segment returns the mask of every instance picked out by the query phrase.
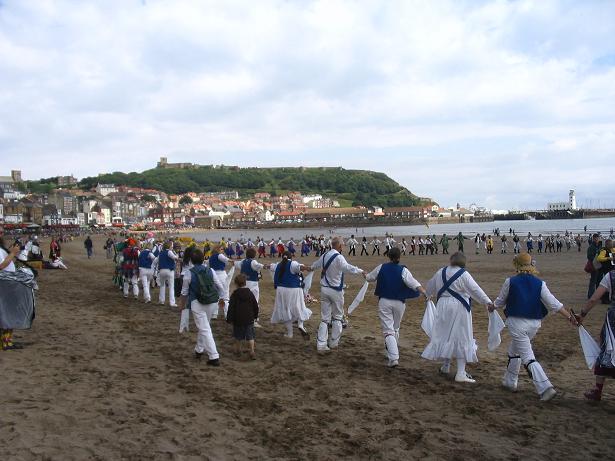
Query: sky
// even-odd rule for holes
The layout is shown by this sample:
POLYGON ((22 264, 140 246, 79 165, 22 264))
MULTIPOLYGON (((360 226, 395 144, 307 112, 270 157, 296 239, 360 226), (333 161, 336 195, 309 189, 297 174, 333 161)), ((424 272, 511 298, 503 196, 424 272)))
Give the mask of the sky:
POLYGON ((73 173, 78 178, 114 171, 141 171, 154 167, 161 155, 173 162, 251 166, 335 166, 382 171, 419 196, 431 197, 443 206, 475 204, 493 209, 545 209, 547 201, 567 201, 568 189, 575 189, 581 206, 615 207, 615 1, 491 1, 429 0, 282 1, 26 0, 0 0, 0 162, 3 175, 20 168, 27 180, 73 173))

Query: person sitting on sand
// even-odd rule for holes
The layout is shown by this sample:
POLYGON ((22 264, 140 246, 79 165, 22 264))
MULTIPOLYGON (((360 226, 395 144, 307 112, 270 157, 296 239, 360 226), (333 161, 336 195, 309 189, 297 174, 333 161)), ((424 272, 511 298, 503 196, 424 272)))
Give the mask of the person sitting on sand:
POLYGON ((247 341, 249 346, 250 359, 256 359, 255 350, 255 334, 254 323, 259 314, 259 305, 252 291, 246 287, 247 278, 245 274, 241 273, 235 277, 235 283, 237 288, 230 297, 227 322, 233 324, 233 336, 235 340, 236 355, 240 355, 242 342, 247 341))
POLYGON ((192 311, 194 321, 198 331, 196 345, 194 351, 196 359, 200 359, 205 352, 208 356, 207 365, 219 366, 219 354, 217 350, 210 323, 214 313, 217 313, 219 307, 224 305, 224 295, 226 288, 213 269, 204 266, 204 253, 199 248, 192 250, 191 259, 193 267, 184 273, 182 280, 182 287, 179 305, 181 309, 187 308, 192 311))
POLYGON ((390 262, 378 266, 365 277, 368 282, 377 281, 375 295, 379 297, 378 307, 388 361, 388 367, 396 367, 399 362, 399 351, 398 346, 400 325, 406 307, 404 303, 406 299, 418 297, 420 293, 426 296, 425 290, 405 266, 399 264, 401 253, 399 248, 394 247, 389 250, 388 255, 390 262))
POLYGON ((448 374, 450 370, 450 361, 455 358, 457 362, 457 369, 455 381, 460 382, 474 383, 476 381, 465 371, 466 363, 471 363, 479 361, 476 354, 477 346, 473 334, 471 306, 470 297, 489 307, 492 303, 489 298, 466 270, 466 256, 460 251, 450 256, 450 265, 441 269, 429 280, 426 289, 428 296, 437 297, 436 311, 431 340, 423 352, 421 357, 431 360, 443 360, 444 363, 440 369, 441 373, 448 374))
POLYGON ((508 349, 508 366, 501 383, 513 392, 517 390, 518 378, 521 364, 523 364, 533 382, 541 401, 549 401, 557 394, 539 362, 535 360, 531 342, 541 326, 541 320, 550 312, 557 312, 566 317, 572 324, 576 325, 577 321, 552 294, 547 287, 546 283, 536 276, 537 272, 528 253, 520 253, 513 260, 516 269, 517 275, 506 279, 493 306, 488 307, 490 311, 499 308, 503 308, 507 318, 505 322, 511 337, 511 342, 508 349))

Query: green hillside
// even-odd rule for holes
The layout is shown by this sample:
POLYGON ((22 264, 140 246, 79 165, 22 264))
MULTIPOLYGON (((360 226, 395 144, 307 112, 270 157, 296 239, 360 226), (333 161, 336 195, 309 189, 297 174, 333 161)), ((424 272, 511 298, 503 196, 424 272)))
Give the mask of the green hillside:
POLYGON ((339 199, 345 204, 361 205, 402 206, 415 205, 419 203, 418 198, 383 173, 360 170, 346 170, 342 168, 248 168, 203 166, 190 169, 168 169, 158 168, 147 170, 141 173, 124 173, 118 172, 85 178, 80 182, 79 187, 87 189, 95 187, 97 183, 109 183, 156 189, 169 193, 182 194, 190 191, 199 192, 212 192, 226 190, 236 190, 243 196, 261 191, 279 195, 289 191, 299 191, 303 193, 316 193, 339 199))

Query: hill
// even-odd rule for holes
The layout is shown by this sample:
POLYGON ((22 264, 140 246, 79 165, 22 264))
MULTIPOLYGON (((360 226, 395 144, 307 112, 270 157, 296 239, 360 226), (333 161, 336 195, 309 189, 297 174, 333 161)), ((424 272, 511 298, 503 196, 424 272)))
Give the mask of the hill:
POLYGON ((157 189, 167 193, 182 194, 190 191, 199 192, 212 192, 226 190, 236 190, 243 196, 262 191, 277 195, 290 191, 300 191, 307 194, 316 193, 338 199, 345 205, 411 206, 420 203, 419 198, 383 173, 363 170, 348 170, 341 168, 249 168, 210 166, 202 166, 186 169, 175 169, 155 168, 139 173, 135 172, 127 173, 117 172, 81 179, 79 187, 87 189, 94 187, 99 183, 125 184, 130 186, 157 189))

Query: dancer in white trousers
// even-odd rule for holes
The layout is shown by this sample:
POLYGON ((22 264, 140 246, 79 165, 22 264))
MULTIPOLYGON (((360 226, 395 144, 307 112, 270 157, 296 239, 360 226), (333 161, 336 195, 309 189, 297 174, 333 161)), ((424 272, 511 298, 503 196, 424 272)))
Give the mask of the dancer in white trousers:
MULTIPOLYGON (((250 289, 258 304, 260 297, 259 280, 261 276, 261 270, 264 268, 269 268, 269 265, 263 265, 256 260, 256 250, 253 246, 246 249, 246 259, 235 262, 236 269, 246 276, 246 287, 250 289)), ((254 322, 254 326, 257 328, 261 328, 257 318, 254 322)))
POLYGON ((363 270, 348 263, 341 253, 343 247, 342 238, 336 237, 331 241, 331 249, 318 258, 311 266, 312 270, 322 269, 320 282, 321 290, 321 322, 318 329, 317 338, 317 350, 323 352, 338 347, 343 328, 344 304, 344 273, 359 274, 364 274, 363 270), (331 328, 331 337, 329 341, 329 328, 331 328))
POLYGON ((379 297, 379 316, 381 323, 388 360, 388 367, 396 367, 399 363, 399 350, 398 345, 400 324, 405 311, 405 300, 418 297, 420 293, 426 296, 425 290, 405 266, 399 264, 401 253, 400 248, 394 247, 389 250, 388 255, 390 262, 378 266, 366 276, 366 280, 370 282, 377 281, 375 295, 379 297))
MULTIPOLYGON (((224 291, 223 295, 224 303, 223 307, 224 313, 224 317, 226 318, 228 307, 229 296, 227 274, 225 270, 226 264, 231 260, 223 254, 224 249, 222 245, 216 245, 214 248, 208 262, 208 266, 216 272, 216 274, 224 287, 224 291)), ((215 320, 218 315, 218 311, 216 311, 213 316, 215 320)))
POLYGON ((205 352, 208 356, 207 365, 219 366, 219 354, 217 350, 210 323, 212 316, 224 302, 222 296, 226 288, 221 282, 214 271, 203 264, 205 258, 201 249, 193 249, 191 256, 192 268, 184 273, 183 277, 180 304, 181 308, 189 308, 192 312, 194 321, 198 331, 196 345, 194 350, 195 358, 200 359, 205 352))
POLYGON ((176 262, 178 257, 171 249, 171 242, 165 242, 161 251, 157 259, 157 266, 159 270, 159 282, 160 286, 159 297, 159 303, 164 306, 165 302, 167 288, 169 293, 169 303, 171 307, 177 307, 175 298, 174 285, 174 278, 176 262))
POLYGON ((457 366, 455 382, 476 382, 466 371, 466 363, 477 362, 477 345, 473 335, 471 304, 470 297, 488 306, 492 305, 491 300, 484 292, 465 269, 466 259, 462 252, 455 252, 450 259, 450 265, 437 271, 427 285, 427 295, 437 297, 436 311, 431 340, 423 352, 422 357, 430 360, 445 361, 439 371, 444 374, 448 374, 450 370, 450 361, 456 358, 457 366))
POLYGON ((139 253, 139 277, 143 290, 143 294, 145 303, 150 303, 151 299, 150 288, 154 273, 153 264, 155 257, 151 250, 151 243, 145 243, 142 249, 139 253))
POLYGON ((508 349, 508 365, 502 382, 505 387, 513 391, 517 390, 519 370, 522 363, 530 376, 541 401, 549 401, 557 394, 539 362, 536 361, 531 342, 541 326, 541 320, 550 312, 557 312, 566 317, 573 325, 577 324, 576 320, 550 292, 545 282, 535 276, 537 272, 532 264, 531 256, 527 253, 520 253, 514 259, 517 275, 506 279, 499 294, 490 310, 503 308, 507 318, 505 322, 511 337, 511 342, 508 349))

